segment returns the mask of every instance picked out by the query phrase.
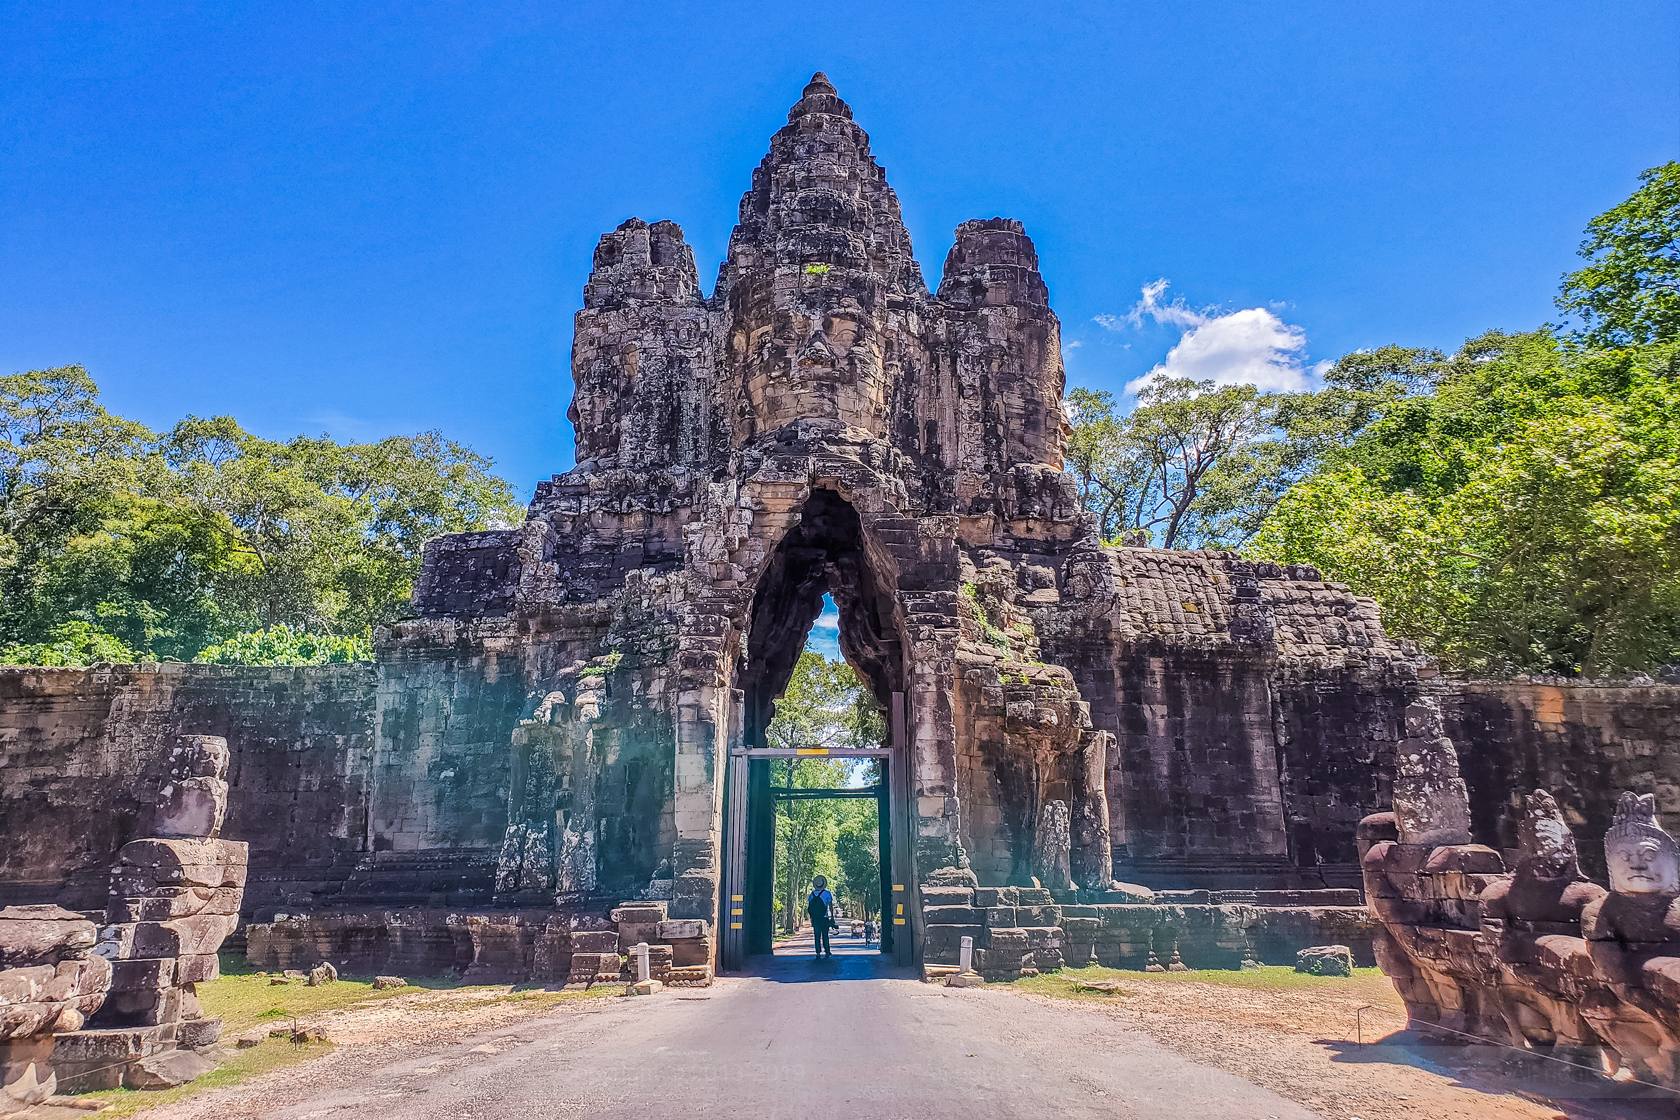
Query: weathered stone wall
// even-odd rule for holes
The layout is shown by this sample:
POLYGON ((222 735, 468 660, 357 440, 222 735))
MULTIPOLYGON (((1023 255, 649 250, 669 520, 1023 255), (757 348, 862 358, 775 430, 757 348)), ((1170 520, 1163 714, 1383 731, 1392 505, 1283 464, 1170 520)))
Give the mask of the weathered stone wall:
MULTIPOLYGON (((1570 826, 1585 836, 1601 836, 1610 826, 1619 793, 1626 790, 1654 794, 1660 821, 1669 831, 1680 833, 1680 685, 1633 685, 1584 682, 1439 682, 1432 691, 1438 695, 1448 735, 1456 745, 1468 790, 1474 839, 1510 855, 1516 849, 1524 796, 1535 789, 1551 790, 1570 826)), ((1588 843, 1581 852, 1583 869, 1601 879, 1605 872, 1600 846, 1588 843)))
POLYGON ((177 735, 208 734, 227 738, 231 752, 228 838, 250 842, 248 909, 332 893, 350 873, 368 843, 368 789, 374 745, 375 669, 367 663, 296 669, 167 664, 76 669, 0 669, 0 860, 0 899, 7 903, 55 902, 76 909, 104 909, 110 868, 123 843, 156 833, 155 811, 177 735))

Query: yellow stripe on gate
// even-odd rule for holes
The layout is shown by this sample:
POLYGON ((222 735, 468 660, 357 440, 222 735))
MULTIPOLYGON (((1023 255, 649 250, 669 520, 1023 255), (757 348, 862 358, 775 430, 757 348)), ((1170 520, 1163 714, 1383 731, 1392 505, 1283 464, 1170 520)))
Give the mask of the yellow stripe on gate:
POLYGON ((797 748, 796 754, 802 756, 825 756, 829 754, 829 748, 797 748))

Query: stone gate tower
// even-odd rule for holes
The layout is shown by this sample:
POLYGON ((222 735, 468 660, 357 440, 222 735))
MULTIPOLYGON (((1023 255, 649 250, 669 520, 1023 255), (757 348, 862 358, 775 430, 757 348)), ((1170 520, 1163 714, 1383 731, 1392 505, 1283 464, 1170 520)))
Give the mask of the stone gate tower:
POLYGON ((1058 325, 1032 243, 1018 221, 992 217, 958 226, 936 293, 927 289, 887 177, 832 83, 815 74, 754 174, 711 296, 702 291, 693 254, 675 223, 629 220, 599 241, 572 352, 578 466, 539 486, 523 527, 443 537, 430 544, 412 618, 381 634, 379 738, 359 888, 365 898, 426 876, 497 905, 593 907, 618 898, 667 897, 672 917, 717 924, 724 914, 727 757, 758 745, 826 592, 840 607, 842 650, 886 710, 903 712, 893 760, 908 840, 893 873, 911 892, 938 869, 961 868, 986 886, 1068 875, 1062 888, 1102 891, 1119 875, 1157 885, 1314 886, 1356 884, 1355 823, 1388 800, 1385 773, 1417 664, 1381 632, 1375 605, 1314 573, 1222 554, 1103 546, 1061 466, 1066 426, 1058 325))

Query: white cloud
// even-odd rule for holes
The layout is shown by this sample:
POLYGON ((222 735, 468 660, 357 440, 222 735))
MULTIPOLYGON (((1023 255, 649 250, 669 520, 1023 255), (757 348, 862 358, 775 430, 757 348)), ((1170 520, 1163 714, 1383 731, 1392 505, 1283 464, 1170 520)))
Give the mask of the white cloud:
MULTIPOLYGON (((1217 385, 1248 384, 1270 391, 1299 391, 1307 387, 1309 374, 1302 364, 1307 341, 1304 328, 1283 322, 1273 311, 1261 307, 1220 314, 1216 308, 1193 309, 1180 298, 1169 303, 1162 302, 1169 281, 1163 278, 1143 287, 1140 300, 1125 317, 1097 316, 1097 321, 1110 330, 1118 330, 1122 324, 1141 327, 1146 317, 1154 322, 1179 327, 1185 332, 1163 362, 1145 375, 1128 383, 1124 391, 1133 394, 1157 376, 1213 381, 1217 385)), ((1329 363, 1318 363, 1310 372, 1319 374, 1329 363)))
POLYGON ((1140 300, 1123 319, 1112 316, 1098 316, 1099 321, 1111 320, 1114 325, 1106 322, 1102 324, 1109 329, 1118 330, 1121 323, 1140 329, 1146 316, 1157 323, 1178 326, 1188 330, 1207 322, 1215 309, 1198 310, 1191 308, 1181 298, 1162 304, 1161 299, 1170 283, 1167 279, 1161 278, 1142 287, 1140 300))

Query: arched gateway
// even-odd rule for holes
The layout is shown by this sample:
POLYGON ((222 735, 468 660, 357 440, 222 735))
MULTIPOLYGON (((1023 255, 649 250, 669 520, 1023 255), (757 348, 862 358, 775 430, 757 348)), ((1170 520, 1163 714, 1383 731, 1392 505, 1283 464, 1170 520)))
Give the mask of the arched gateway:
POLYGON ((1375 605, 1316 575, 1222 554, 1102 546, 1061 468, 1066 425, 1058 328, 1032 243, 1013 219, 974 220, 959 226, 936 293, 926 288, 894 195, 845 103, 818 73, 755 171, 712 296, 702 295, 692 251, 674 223, 630 220, 600 240, 573 343, 578 466, 539 487, 523 527, 432 541, 412 618, 381 635, 380 725, 365 860, 346 898, 426 869, 484 883, 488 904, 564 915, 577 973, 580 946, 607 943, 607 912, 673 946, 679 969, 736 963, 768 920, 768 895, 754 887, 753 756, 825 592, 841 609, 843 651, 891 718, 892 858, 889 912, 904 959, 953 960, 959 934, 973 934, 1005 973, 1099 941, 1098 921, 1061 908, 1136 899, 1113 888, 1117 875, 1160 887, 1319 888, 1356 885, 1354 825, 1383 805, 1397 712, 1414 690, 1417 664, 1380 631, 1375 605), (464 806, 447 791, 465 773, 507 795, 464 806))

